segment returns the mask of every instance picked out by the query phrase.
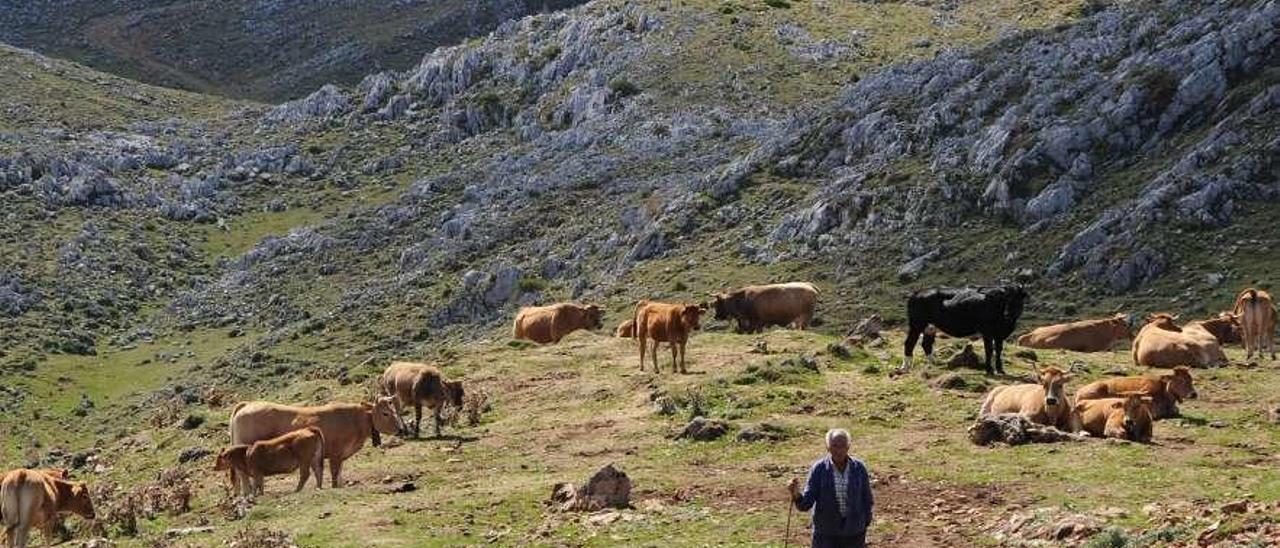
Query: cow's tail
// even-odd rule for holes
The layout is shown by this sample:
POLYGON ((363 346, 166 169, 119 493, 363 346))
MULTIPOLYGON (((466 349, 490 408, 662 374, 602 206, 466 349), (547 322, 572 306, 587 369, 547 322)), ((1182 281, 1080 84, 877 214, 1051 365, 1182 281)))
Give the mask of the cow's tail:
MULTIPOLYGON (((319 427, 312 426, 307 429, 311 431, 318 437, 319 441, 317 445, 315 454, 312 460, 312 466, 318 473, 322 468, 326 444, 323 432, 319 427)), ((319 477, 316 483, 321 483, 319 477)))
POLYGON ((0 490, 0 536, 4 536, 3 534, 10 524, 17 524, 20 516, 18 490, 5 488, 0 490))

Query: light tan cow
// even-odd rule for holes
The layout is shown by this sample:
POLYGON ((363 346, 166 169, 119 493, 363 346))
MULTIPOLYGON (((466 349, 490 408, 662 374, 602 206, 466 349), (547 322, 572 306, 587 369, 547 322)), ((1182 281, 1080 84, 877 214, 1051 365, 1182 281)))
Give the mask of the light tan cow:
POLYGON ((1277 319, 1275 304, 1270 294, 1266 291, 1250 288, 1240 293, 1236 300, 1233 312, 1240 319, 1242 336, 1246 350, 1246 359, 1252 358, 1255 349, 1261 357, 1265 351, 1270 353, 1271 359, 1276 361, 1276 354, 1274 341, 1277 319))
POLYGON ((670 344, 673 361, 672 370, 687 373, 685 362, 686 346, 691 333, 699 328, 699 319, 704 309, 699 305, 689 304, 675 304, 641 301, 637 304, 635 315, 635 336, 638 341, 640 352, 640 368, 643 372, 647 344, 651 338, 653 342, 650 354, 654 365, 655 372, 661 372, 657 359, 657 351, 660 342, 666 342, 670 344))
POLYGON ((603 326, 603 309, 597 305, 582 305, 574 303, 559 303, 555 305, 520 308, 513 325, 513 338, 529 340, 539 343, 557 343, 570 333, 579 329, 597 330, 603 326))
POLYGON ((28 545, 31 528, 41 528, 48 543, 54 543, 59 514, 73 513, 92 521, 95 517, 94 510, 87 486, 83 483, 57 478, 38 470, 20 469, 6 473, 0 481, 0 515, 3 521, 6 546, 24 548, 28 545))
POLYGON ((1197 367, 1209 367, 1227 364, 1227 359, 1216 337, 1196 321, 1189 323, 1184 328, 1176 325, 1177 316, 1165 313, 1158 313, 1148 316, 1148 322, 1139 332, 1133 343, 1131 355, 1135 364, 1144 366, 1169 368, 1181 365, 1197 367))
POLYGON ((635 323, 634 319, 628 319, 620 324, 615 331, 615 336, 619 338, 633 338, 635 335, 635 323))
POLYGON ((381 434, 396 434, 404 431, 404 425, 396 411, 393 397, 383 397, 370 404, 335 403, 312 407, 293 406, 261 401, 237 404, 233 409, 230 421, 231 445, 247 445, 258 441, 269 440, 286 433, 312 426, 318 427, 323 434, 325 458, 329 461, 332 485, 339 488, 342 463, 362 448, 366 440, 372 438, 374 446, 381 446, 381 434))
POLYGON ((299 472, 299 480, 294 492, 301 491, 314 471, 316 488, 320 490, 323 480, 324 438, 319 427, 311 427, 293 431, 274 438, 245 445, 233 445, 223 450, 215 460, 214 471, 228 471, 236 494, 249 495, 262 495, 264 491, 264 480, 266 476, 299 472))
POLYGON ((379 385, 384 395, 390 396, 395 399, 397 413, 401 413, 405 406, 413 406, 415 413, 415 418, 413 432, 415 437, 419 437, 423 405, 432 411, 434 419, 434 431, 436 438, 441 435, 442 412, 445 404, 450 404, 461 410, 464 398, 464 389, 462 381, 446 381, 438 368, 426 364, 407 362, 392 362, 380 377, 379 385))
POLYGON ((1152 436, 1153 420, 1151 409, 1151 399, 1139 392, 1121 393, 1121 397, 1086 400, 1076 402, 1071 415, 1072 432, 1087 431, 1091 436, 1123 439, 1140 442, 1149 442, 1152 436))
POLYGON ((1034 423, 1065 429, 1069 427, 1070 407, 1065 390, 1065 384, 1073 377, 1056 367, 1049 366, 1040 371, 1032 367, 1037 376, 1037 384, 1026 384, 997 386, 988 393, 980 409, 980 416, 986 416, 1004 413, 1018 413, 1034 423))
POLYGON ((1086 385, 1076 391, 1076 403, 1086 400, 1118 397, 1124 393, 1139 393, 1152 399, 1152 415, 1155 420, 1179 416, 1177 405, 1187 399, 1195 399, 1197 395, 1189 369, 1184 366, 1177 366, 1171 373, 1158 376, 1119 377, 1100 380, 1086 385))
POLYGON ((1039 327, 1019 338, 1018 346, 1041 349, 1060 349, 1081 352, 1101 352, 1111 350, 1117 341, 1130 339, 1133 337, 1126 314, 1118 314, 1109 318, 1080 321, 1039 327))

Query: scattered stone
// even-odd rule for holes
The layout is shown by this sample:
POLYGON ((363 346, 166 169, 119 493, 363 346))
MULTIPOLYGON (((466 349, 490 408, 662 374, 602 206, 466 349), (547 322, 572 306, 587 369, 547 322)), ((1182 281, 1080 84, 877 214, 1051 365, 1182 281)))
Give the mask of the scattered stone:
POLYGON ((699 416, 690 421, 682 431, 677 435, 675 439, 689 439, 697 441, 711 441, 719 438, 726 434, 729 429, 729 424, 723 421, 716 419, 709 419, 699 416))
POLYGON ((210 455, 212 452, 211 450, 203 447, 192 447, 183 450, 178 457, 179 464, 183 464, 201 459, 206 456, 210 455))
POLYGON ((1033 423, 1022 415, 1014 413, 1005 413, 995 415, 980 417, 968 429, 969 439, 974 444, 984 446, 997 442, 1012 445, 1020 445, 1030 443, 1050 443, 1085 440, 1088 435, 1065 432, 1056 428, 1033 423))
POLYGON ((210 526, 205 526, 203 527, 172 528, 165 531, 165 536, 169 538, 176 538, 199 534, 209 533, 215 530, 210 526))
POLYGON ((756 425, 750 425, 741 429, 737 436, 737 441, 752 442, 765 440, 770 441, 781 441, 790 438, 790 432, 786 429, 782 427, 768 423, 763 423, 756 425))
POLYGON ((405 493, 412 492, 417 490, 416 484, 412 482, 404 482, 391 489, 389 493, 405 493))
POLYGON ((583 487, 576 488, 570 483, 559 483, 554 486, 552 495, 548 502, 562 511, 587 511, 591 512, 607 508, 626 508, 630 506, 631 481, 625 473, 617 469, 611 463, 597 471, 583 487))

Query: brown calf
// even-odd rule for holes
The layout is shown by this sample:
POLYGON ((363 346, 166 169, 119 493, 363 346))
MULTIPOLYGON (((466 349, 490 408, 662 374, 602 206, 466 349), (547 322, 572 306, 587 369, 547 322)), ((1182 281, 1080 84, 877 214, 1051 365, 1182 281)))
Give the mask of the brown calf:
POLYGON ((4 533, 8 546, 24 548, 28 545, 30 532, 33 527, 40 528, 50 544, 55 537, 58 514, 73 513, 92 521, 95 515, 87 486, 83 483, 64 480, 37 470, 20 469, 6 473, 0 481, 0 515, 3 521, 4 533))
POLYGON ((1151 398, 1137 392, 1126 392, 1120 397, 1078 401, 1073 409, 1071 419, 1073 432, 1086 431, 1092 436, 1123 439, 1140 442, 1150 442, 1152 434, 1151 398))
POLYGON ((1180 366, 1174 368, 1172 373, 1158 376, 1123 377, 1100 380, 1081 387, 1076 394, 1076 402, 1089 400, 1119 397, 1122 393, 1138 393, 1151 398, 1153 419, 1171 418, 1179 415, 1177 404, 1187 399, 1193 399, 1197 397, 1188 367, 1180 366))
POLYGON ((268 440, 258 441, 248 445, 234 445, 223 450, 215 461, 215 470, 227 470, 232 478, 232 484, 237 494, 247 495, 254 494, 261 495, 264 491, 264 480, 266 476, 299 472, 299 480, 294 492, 301 491, 311 474, 315 474, 317 489, 321 488, 323 476, 324 441, 322 432, 318 427, 312 426, 304 429, 293 431, 268 440))
POLYGON ((1039 327, 1019 338, 1018 345, 1023 347, 1043 349, 1061 349, 1082 352, 1099 352, 1111 350, 1117 341, 1131 339, 1133 336, 1125 314, 1118 314, 1110 318, 1089 320, 1039 327))
POLYGON ((635 336, 639 342, 640 354, 640 369, 643 371, 646 350, 649 339, 654 341, 651 351, 651 356, 655 371, 660 373, 660 367, 657 361, 657 352, 660 341, 670 343, 673 362, 672 370, 687 373, 685 365, 685 354, 687 342, 691 333, 699 328, 699 319, 703 310, 699 305, 689 304, 675 304, 641 301, 637 305, 635 316, 635 336))

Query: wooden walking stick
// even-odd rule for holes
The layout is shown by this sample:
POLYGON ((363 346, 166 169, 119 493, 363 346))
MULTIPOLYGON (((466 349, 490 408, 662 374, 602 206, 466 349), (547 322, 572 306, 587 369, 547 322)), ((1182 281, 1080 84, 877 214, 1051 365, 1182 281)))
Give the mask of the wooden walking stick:
POLYGON ((786 529, 786 535, 784 538, 784 548, 788 548, 789 546, 791 522, 792 522, 792 516, 795 506, 795 502, 789 491, 788 496, 788 511, 786 529))

